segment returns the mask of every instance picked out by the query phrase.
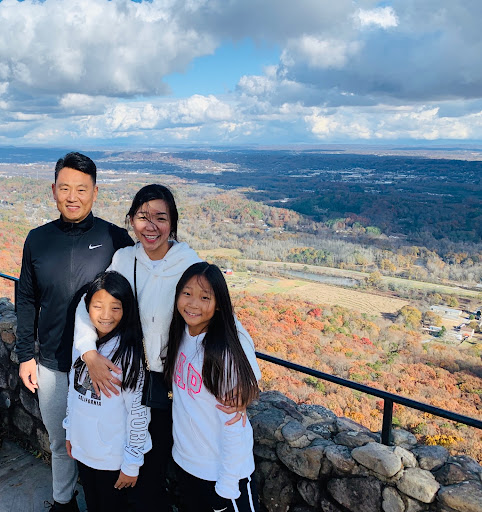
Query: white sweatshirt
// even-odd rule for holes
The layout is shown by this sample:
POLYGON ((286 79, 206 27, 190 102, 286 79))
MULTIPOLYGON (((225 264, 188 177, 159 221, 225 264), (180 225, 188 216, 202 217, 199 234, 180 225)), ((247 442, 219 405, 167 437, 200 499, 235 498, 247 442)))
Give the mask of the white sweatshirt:
MULTIPOLYGON (((108 399, 104 396, 98 396, 94 390, 87 369, 82 372, 73 368, 70 373, 67 414, 62 424, 66 430, 66 439, 71 441, 73 458, 92 468, 102 470, 120 470, 128 476, 137 476, 144 461, 144 456, 152 447, 148 426, 150 421, 150 409, 141 403, 144 375, 142 370, 135 390, 120 390, 120 396, 113 395, 108 399)), ((99 352, 106 357, 111 358, 119 342, 119 337, 114 337, 100 347, 99 352)), ((74 350, 74 362, 79 354, 74 350)), ((122 374, 115 376, 122 380, 122 374)))
MULTIPOLYGON (((174 443, 172 452, 175 462, 188 473, 203 480, 214 481, 217 494, 228 499, 237 499, 240 495, 239 480, 250 476, 254 470, 253 445, 253 431, 248 419, 244 428, 241 421, 229 426, 224 425, 233 415, 228 415, 216 408, 217 400, 203 385, 202 374, 204 351, 202 344, 204 333, 197 336, 190 336, 187 327, 177 357, 173 388, 173 433, 174 443)), ((238 331, 239 338, 257 379, 261 376, 256 359, 254 345, 245 329, 238 331)))
MULTIPOLYGON (((194 263, 202 261, 193 249, 184 242, 179 243, 173 240, 171 247, 162 260, 153 261, 148 257, 140 243, 118 250, 114 255, 111 264, 107 270, 115 270, 127 278, 134 291, 134 259, 137 258, 137 291, 141 321, 145 342, 147 357, 151 371, 163 372, 163 364, 161 360, 166 354, 169 328, 172 317, 176 286, 184 271, 194 263)), ((74 346, 82 355, 89 350, 96 350, 97 334, 91 322, 83 300, 81 300, 76 312, 75 325, 74 346)))

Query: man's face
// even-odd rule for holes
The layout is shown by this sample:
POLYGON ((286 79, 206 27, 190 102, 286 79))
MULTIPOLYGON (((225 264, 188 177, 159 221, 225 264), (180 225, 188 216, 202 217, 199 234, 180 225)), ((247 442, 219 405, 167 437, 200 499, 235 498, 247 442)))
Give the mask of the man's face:
POLYGON ((64 221, 75 223, 80 222, 88 216, 97 197, 98 188, 93 182, 91 176, 75 169, 64 167, 59 172, 56 182, 52 186, 53 196, 57 204, 57 208, 61 214, 64 221))

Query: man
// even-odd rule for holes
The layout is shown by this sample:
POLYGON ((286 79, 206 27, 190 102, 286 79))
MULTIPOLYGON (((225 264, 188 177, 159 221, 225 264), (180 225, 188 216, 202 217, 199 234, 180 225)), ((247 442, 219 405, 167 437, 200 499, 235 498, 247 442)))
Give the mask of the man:
POLYGON ((67 455, 64 430, 62 424, 66 411, 68 387, 68 375, 71 365, 71 358, 75 309, 89 282, 100 272, 107 268, 116 250, 134 243, 125 230, 92 215, 91 209, 98 193, 95 163, 88 157, 79 153, 70 153, 58 160, 55 169, 55 182, 51 187, 61 218, 30 231, 25 242, 17 301, 17 313, 18 321, 16 350, 20 364, 19 374, 25 386, 33 393, 38 390, 39 404, 43 422, 48 432, 52 454, 53 504, 51 511, 78 511, 74 490, 77 478, 76 462, 67 455), (38 329, 39 352, 38 365, 35 359, 35 343, 36 325, 38 329))

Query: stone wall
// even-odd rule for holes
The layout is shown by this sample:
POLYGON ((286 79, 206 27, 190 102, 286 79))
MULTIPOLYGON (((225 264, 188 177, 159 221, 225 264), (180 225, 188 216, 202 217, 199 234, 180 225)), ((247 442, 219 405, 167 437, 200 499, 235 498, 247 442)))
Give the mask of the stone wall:
MULTIPOLYGON (((443 447, 418 445, 413 434, 400 429, 394 429, 394 446, 388 447, 379 443, 379 435, 346 418, 337 417, 330 410, 318 405, 298 405, 277 391, 261 393, 260 399, 252 404, 249 413, 255 436, 256 477, 263 509, 272 512, 413 512, 427 511, 448 512, 482 512, 482 467, 472 458, 465 456, 451 456, 443 447)), ((13 306, 5 299, 0 299, 0 426, 11 435, 28 442, 32 448, 48 452, 48 439, 42 423, 36 397, 25 389, 18 379, 18 361, 14 351, 16 328, 16 318, 13 306)))
POLYGON ((18 375, 18 360, 14 349, 15 345, 17 321, 13 306, 7 298, 0 298, 0 424, 0 428, 4 431, 29 445, 32 449, 45 452, 49 452, 48 436, 42 422, 36 393, 35 396, 23 386, 18 375))
POLYGON ((347 418, 338 417, 330 410, 318 405, 298 405, 277 391, 261 393, 260 399, 250 407, 250 419, 254 430, 257 477, 262 503, 269 512, 281 511, 306 512, 412 512, 427 511, 450 512, 482 512, 482 467, 472 458, 465 456, 450 456, 446 449, 440 446, 418 445, 414 435, 402 429, 394 429, 394 446, 385 446, 379 443, 380 436, 347 418))

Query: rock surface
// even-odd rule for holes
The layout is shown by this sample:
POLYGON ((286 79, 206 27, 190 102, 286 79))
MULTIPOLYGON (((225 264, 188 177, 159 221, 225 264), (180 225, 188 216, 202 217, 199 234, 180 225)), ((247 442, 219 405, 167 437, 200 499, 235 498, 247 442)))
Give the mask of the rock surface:
POLYGON ((482 484, 471 481, 444 487, 440 491, 438 497, 439 501, 444 505, 449 507, 458 512, 482 512, 482 484))
POLYGON ((413 450, 417 458, 420 468, 425 469, 430 471, 439 469, 448 461, 449 455, 448 451, 444 447, 440 446, 417 446, 413 450))
POLYGON ((383 499, 382 504, 382 508, 384 512, 405 512, 405 505, 400 495, 397 490, 392 487, 385 487, 382 493, 382 497, 383 499))
POLYGON ((340 479, 336 478, 329 481, 327 486, 328 490, 332 496, 337 502, 345 507, 352 512, 381 512, 381 507, 382 499, 381 495, 382 491, 382 483, 378 480, 374 478, 352 478, 340 479))
POLYGON ((353 449, 352 456, 357 462, 383 476, 388 477, 392 477, 402 469, 402 462, 401 457, 395 454, 389 447, 373 442, 360 447, 353 449))
POLYGON ((321 460, 325 451, 324 445, 316 444, 316 440, 312 445, 305 448, 293 448, 286 444, 278 444, 276 452, 279 458, 285 465, 289 469, 298 475, 309 479, 316 480, 319 476, 321 465, 321 460))
POLYGON ((397 488, 406 495, 424 503, 430 503, 434 501, 436 494, 440 487, 434 476, 428 471, 418 468, 408 468, 403 474, 401 478, 397 484, 397 488))

